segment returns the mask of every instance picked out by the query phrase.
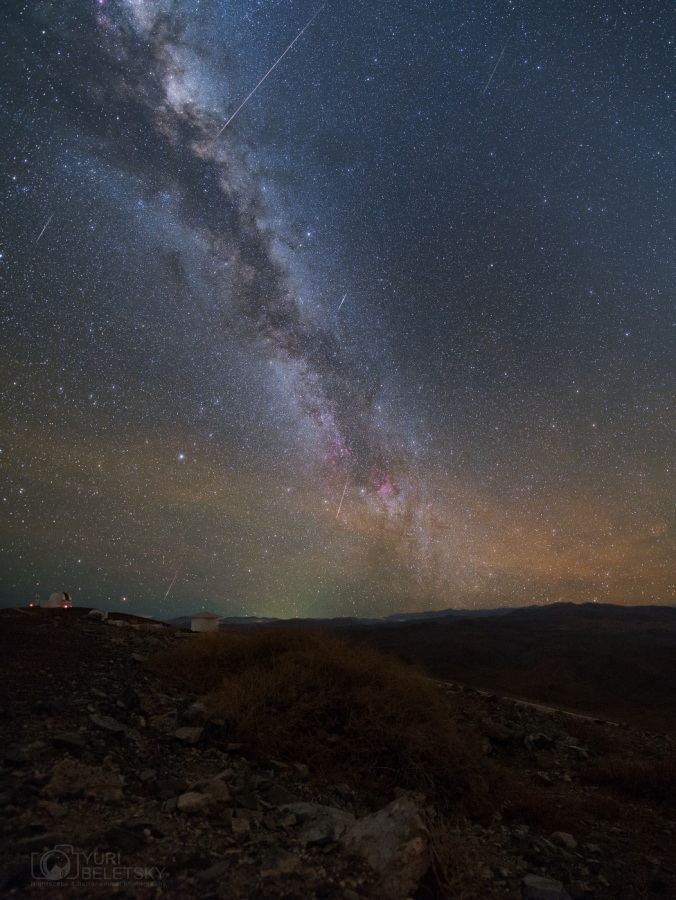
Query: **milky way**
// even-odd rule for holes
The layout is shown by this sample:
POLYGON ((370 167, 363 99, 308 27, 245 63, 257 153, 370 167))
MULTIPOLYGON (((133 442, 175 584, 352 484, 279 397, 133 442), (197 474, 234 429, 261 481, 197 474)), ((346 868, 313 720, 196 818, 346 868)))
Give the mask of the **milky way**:
POLYGON ((3 33, 3 177, 4 382, 2 599, 7 602, 62 588, 83 600, 165 613, 206 606, 221 611, 291 616, 596 599, 646 603, 674 601, 670 395, 673 390, 674 167, 673 82, 674 22, 658 2, 641 10, 574 2, 557 11, 517 3, 328 5, 160 0, 76 0, 11 5, 3 33))

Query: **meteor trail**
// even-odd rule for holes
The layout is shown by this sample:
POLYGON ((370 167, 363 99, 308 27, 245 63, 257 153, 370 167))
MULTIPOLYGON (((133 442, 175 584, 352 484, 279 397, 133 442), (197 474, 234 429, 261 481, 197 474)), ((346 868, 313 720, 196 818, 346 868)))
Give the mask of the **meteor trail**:
POLYGON ((54 216, 54 213, 51 214, 37 238, 35 242, 35 244, 37 244, 43 235, 54 216))
POLYGON ((337 511, 336 518, 339 516, 342 506, 345 495, 349 480, 349 474, 346 480, 343 492, 341 498, 339 506, 337 511))
POLYGON ((340 310, 347 296, 347 294, 345 294, 342 299, 340 303, 337 311, 341 311, 340 310))
POLYGON ((284 51, 246 97, 222 127, 210 143, 214 143, 220 136, 267 78, 292 48, 305 31, 324 8, 324 3, 314 14, 296 36, 284 51))
POLYGON ((489 86, 500 62, 503 56, 510 38, 508 37, 504 45, 496 63, 486 84, 482 92, 482 96, 485 93, 489 86))
POLYGON ((163 599, 163 603, 166 600, 178 576, 180 569, 176 571, 176 572, 163 599))

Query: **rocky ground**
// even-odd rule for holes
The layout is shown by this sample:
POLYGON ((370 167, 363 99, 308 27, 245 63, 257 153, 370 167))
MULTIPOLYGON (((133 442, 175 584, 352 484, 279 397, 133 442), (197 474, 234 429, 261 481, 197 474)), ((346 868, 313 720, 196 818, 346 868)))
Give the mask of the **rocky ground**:
POLYGON ((3 767, 0 773, 0 894, 20 898, 46 888, 51 899, 108 895, 120 898, 341 898, 347 900, 440 896, 554 898, 627 898, 676 897, 676 812, 663 801, 625 800, 591 783, 583 774, 590 761, 618 756, 659 760, 674 749, 670 738, 540 710, 457 686, 445 686, 453 716, 476 722, 482 733, 484 754, 506 768, 515 782, 512 801, 498 803, 489 821, 465 826, 458 836, 458 883, 443 893, 428 872, 434 799, 397 791, 386 808, 373 809, 365 793, 348 784, 317 785, 305 767, 291 760, 252 760, 243 755, 227 723, 212 720, 197 699, 164 682, 147 664, 152 653, 194 636, 128 616, 99 621, 82 610, 7 610, 0 612, 0 651, 4 676, 0 685, 0 743, 3 767))

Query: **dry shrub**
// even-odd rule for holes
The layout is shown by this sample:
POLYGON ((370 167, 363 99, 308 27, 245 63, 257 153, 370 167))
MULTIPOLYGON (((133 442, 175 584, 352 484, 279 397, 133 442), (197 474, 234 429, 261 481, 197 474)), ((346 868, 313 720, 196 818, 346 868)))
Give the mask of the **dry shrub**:
POLYGON ((524 822, 531 826, 544 828, 550 830, 578 830, 581 811, 580 802, 561 786, 541 784, 525 774, 507 771, 503 775, 496 797, 503 815, 507 821, 524 822))
POLYGON ((626 803, 621 801, 616 795, 605 791, 593 790, 581 800, 581 808, 584 813, 597 819, 601 819, 605 821, 617 823, 626 819, 628 814, 626 803))
POLYGON ((349 642, 333 634, 284 627, 249 633, 224 633, 200 636, 155 657, 158 670, 200 695, 215 714, 235 722, 235 735, 252 753, 307 763, 315 774, 332 779, 341 778, 387 795, 395 785, 422 792, 443 808, 479 814, 488 809, 488 792, 492 769, 483 756, 476 730, 468 727, 462 731, 451 721, 446 700, 428 678, 416 669, 369 647, 349 642))
POLYGON ((430 847, 431 867, 427 877, 420 886, 416 894, 418 900, 449 898, 456 900, 473 900, 486 897, 486 883, 483 874, 482 848, 476 835, 467 827, 447 821, 443 816, 437 815, 427 821, 430 847))
POLYGON ((661 758, 647 758, 635 759, 617 756, 612 756, 590 760, 579 770, 580 777, 588 783, 611 788, 620 795, 663 804, 668 807, 676 807, 676 754, 672 753, 661 758))

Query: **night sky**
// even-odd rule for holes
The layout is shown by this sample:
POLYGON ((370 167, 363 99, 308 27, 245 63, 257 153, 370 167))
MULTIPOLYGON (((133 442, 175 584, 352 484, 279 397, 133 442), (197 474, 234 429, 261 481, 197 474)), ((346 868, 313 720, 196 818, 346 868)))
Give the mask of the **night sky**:
POLYGON ((197 611, 274 616, 383 615, 394 611, 514 606, 563 600, 632 603, 676 603, 674 451, 676 228, 676 10, 670 2, 447 0, 309 3, 305 0, 5 0, 1 10, 0 277, 2 281, 1 604, 18 604, 63 589, 78 603, 170 616, 197 611), (306 24, 305 31, 218 137, 218 132, 306 24))

